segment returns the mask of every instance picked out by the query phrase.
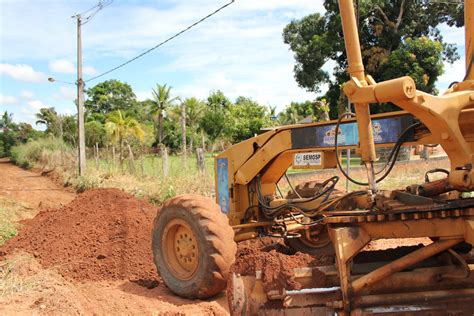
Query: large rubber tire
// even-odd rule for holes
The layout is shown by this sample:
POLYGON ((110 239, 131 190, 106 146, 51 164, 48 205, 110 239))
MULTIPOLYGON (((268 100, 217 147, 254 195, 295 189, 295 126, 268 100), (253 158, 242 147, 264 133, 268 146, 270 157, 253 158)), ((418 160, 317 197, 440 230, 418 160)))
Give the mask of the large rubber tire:
POLYGON ((236 246, 234 239, 234 233, 228 222, 228 218, 221 212, 220 208, 213 200, 197 195, 180 195, 165 202, 155 219, 152 234, 152 247, 154 260, 158 271, 168 288, 176 294, 184 297, 193 299, 197 298, 202 299, 213 297, 225 289, 230 267, 235 260, 236 246))
MULTIPOLYGON (((304 232, 301 233, 303 237, 299 238, 289 238, 285 239, 285 244, 294 252, 301 252, 306 253, 312 255, 333 255, 335 252, 334 248, 330 240, 328 234, 327 229, 324 225, 323 227, 319 228, 323 230, 323 234, 321 237, 325 239, 326 241, 313 242, 307 239, 304 232)), ((308 198, 312 197, 320 190, 321 186, 321 182, 315 181, 310 181, 306 182, 302 182, 295 187, 297 194, 293 191, 288 192, 286 199, 294 199, 298 198, 298 195, 304 198, 308 198)))

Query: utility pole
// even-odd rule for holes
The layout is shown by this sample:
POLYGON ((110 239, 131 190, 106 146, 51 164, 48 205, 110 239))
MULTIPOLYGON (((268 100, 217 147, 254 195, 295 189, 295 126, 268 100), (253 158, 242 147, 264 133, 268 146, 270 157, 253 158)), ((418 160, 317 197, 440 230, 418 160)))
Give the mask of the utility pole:
POLYGON ((82 54, 81 31, 81 15, 79 14, 75 16, 77 20, 77 91, 78 127, 78 165, 79 175, 84 175, 86 168, 85 136, 84 119, 84 82, 82 78, 82 54))

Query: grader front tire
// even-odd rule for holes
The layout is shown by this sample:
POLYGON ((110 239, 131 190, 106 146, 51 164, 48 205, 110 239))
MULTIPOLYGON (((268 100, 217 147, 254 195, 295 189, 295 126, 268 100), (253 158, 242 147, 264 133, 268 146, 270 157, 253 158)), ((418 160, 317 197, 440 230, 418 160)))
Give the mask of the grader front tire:
POLYGON ((155 219, 152 235, 152 247, 155 264, 162 278, 169 289, 182 297, 203 299, 212 297, 221 292, 226 286, 229 269, 235 258, 236 248, 233 231, 229 224, 226 216, 220 211, 220 207, 212 200, 198 195, 181 195, 166 201, 155 219))

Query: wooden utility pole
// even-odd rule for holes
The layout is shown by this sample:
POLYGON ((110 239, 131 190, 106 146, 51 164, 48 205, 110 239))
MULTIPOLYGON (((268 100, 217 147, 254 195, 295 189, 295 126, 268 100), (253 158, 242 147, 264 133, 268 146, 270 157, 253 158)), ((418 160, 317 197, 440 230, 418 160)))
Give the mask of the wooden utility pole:
POLYGON ((82 78, 82 55, 81 32, 81 15, 79 14, 75 16, 77 20, 77 99, 78 119, 77 117, 78 125, 78 159, 79 175, 83 175, 85 173, 86 165, 85 138, 84 119, 84 110, 83 106, 84 102, 84 82, 82 78))

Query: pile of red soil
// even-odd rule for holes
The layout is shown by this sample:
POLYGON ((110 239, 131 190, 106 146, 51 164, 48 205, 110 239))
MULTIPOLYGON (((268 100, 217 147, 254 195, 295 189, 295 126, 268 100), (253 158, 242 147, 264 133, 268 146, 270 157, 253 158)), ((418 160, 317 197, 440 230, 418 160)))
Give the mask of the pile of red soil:
MULTIPOLYGON (((299 252, 290 256, 284 246, 280 243, 268 244, 251 241, 252 242, 239 244, 235 262, 230 271, 242 275, 255 276, 256 271, 262 271, 262 280, 265 291, 288 289, 301 289, 302 285, 294 279, 294 268, 310 267, 314 267, 333 264, 334 258, 333 256, 324 255, 316 257, 299 252)), ((314 268, 313 273, 313 279, 315 286, 325 287, 325 274, 314 268)))
POLYGON ((35 218, 21 222, 23 226, 18 236, 11 239, 0 249, 0 255, 11 253, 15 249, 21 249, 34 255, 44 267, 55 267, 65 277, 80 281, 85 280, 127 280, 156 283, 158 276, 153 262, 151 250, 151 232, 154 218, 156 214, 156 207, 144 201, 138 200, 132 196, 117 189, 92 189, 79 195, 70 203, 64 207, 40 212, 35 218))

